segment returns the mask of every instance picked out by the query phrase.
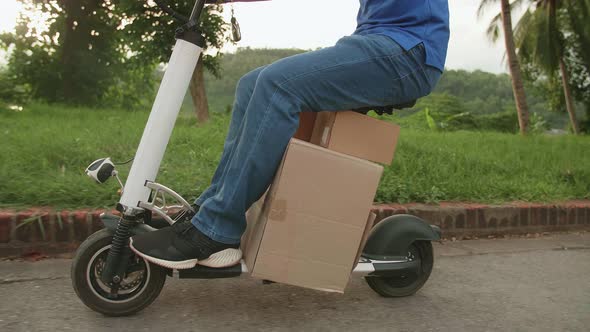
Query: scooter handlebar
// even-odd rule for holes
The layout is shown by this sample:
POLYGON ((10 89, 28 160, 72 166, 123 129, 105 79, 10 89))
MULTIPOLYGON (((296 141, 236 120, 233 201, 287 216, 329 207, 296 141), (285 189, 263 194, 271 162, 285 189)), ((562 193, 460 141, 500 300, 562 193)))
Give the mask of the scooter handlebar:
POLYGON ((271 1, 269 0, 206 0, 206 3, 211 4, 221 3, 240 2, 256 2, 267 1, 271 1))
MULTIPOLYGON (((163 11, 172 16, 176 19, 183 22, 188 22, 189 18, 179 13, 170 7, 167 0, 153 0, 159 8, 160 7, 163 11)), ((250 2, 271 1, 269 0, 205 0, 204 3, 207 4, 218 4, 238 2, 250 2)), ((198 0, 195 4, 195 8, 199 8, 199 15, 200 13, 200 9, 202 9, 203 1, 199 6, 198 2, 203 0, 198 0)))

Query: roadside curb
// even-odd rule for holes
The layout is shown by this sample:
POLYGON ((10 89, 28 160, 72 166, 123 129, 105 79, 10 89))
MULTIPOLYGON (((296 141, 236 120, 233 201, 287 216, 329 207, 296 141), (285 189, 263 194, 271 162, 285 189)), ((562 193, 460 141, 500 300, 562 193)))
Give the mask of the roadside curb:
MULTIPOLYGON (((467 238, 517 234, 571 231, 590 230, 590 199, 549 204, 524 203, 518 202, 501 205, 489 205, 466 203, 451 203, 445 202, 438 205, 416 204, 390 204, 374 205, 373 210, 377 215, 376 223, 390 216, 400 214, 409 214, 417 216, 441 228, 445 238, 467 238)), ((11 210, 0 210, 0 257, 27 255, 31 253, 52 254, 73 252, 84 239, 103 227, 99 217, 102 212, 119 214, 115 211, 82 209, 73 211, 59 211, 49 208, 36 208, 21 211, 11 210)))

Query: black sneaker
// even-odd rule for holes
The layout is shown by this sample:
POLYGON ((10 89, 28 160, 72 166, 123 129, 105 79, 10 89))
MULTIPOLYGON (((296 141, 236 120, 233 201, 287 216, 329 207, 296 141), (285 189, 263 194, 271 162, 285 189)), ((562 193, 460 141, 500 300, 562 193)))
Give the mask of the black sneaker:
POLYGON ((218 242, 211 239, 199 231, 190 221, 185 219, 178 222, 169 227, 146 233, 135 236, 130 239, 130 248, 139 256, 154 264, 173 269, 189 269, 199 265, 215 268, 219 268, 232 266, 240 262, 242 254, 238 244, 231 245, 218 242))

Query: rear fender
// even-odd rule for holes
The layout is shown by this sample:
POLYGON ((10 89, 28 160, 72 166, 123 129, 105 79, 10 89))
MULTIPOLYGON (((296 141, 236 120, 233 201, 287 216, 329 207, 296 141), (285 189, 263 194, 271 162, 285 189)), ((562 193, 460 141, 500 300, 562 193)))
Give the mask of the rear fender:
POLYGON ((410 245, 416 241, 436 241, 441 239, 441 232, 439 227, 429 224, 422 219, 411 215, 394 215, 383 220, 376 225, 372 230, 368 238, 362 254, 363 257, 375 260, 396 260, 403 259, 407 256, 410 245))

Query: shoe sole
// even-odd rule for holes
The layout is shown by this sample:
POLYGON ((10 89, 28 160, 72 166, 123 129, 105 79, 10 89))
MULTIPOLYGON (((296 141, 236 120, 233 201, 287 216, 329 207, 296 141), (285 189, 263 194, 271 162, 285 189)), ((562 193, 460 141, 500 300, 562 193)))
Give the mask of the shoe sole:
POLYGON ((196 265, 200 265, 213 268, 220 268, 229 267, 238 264, 242 257, 242 253, 240 249, 234 249, 232 248, 223 250, 213 254, 209 257, 203 260, 194 259, 182 261, 170 261, 157 258, 147 255, 134 248, 132 239, 130 239, 130 248, 139 256, 151 263, 164 267, 178 270, 194 268, 196 265))

